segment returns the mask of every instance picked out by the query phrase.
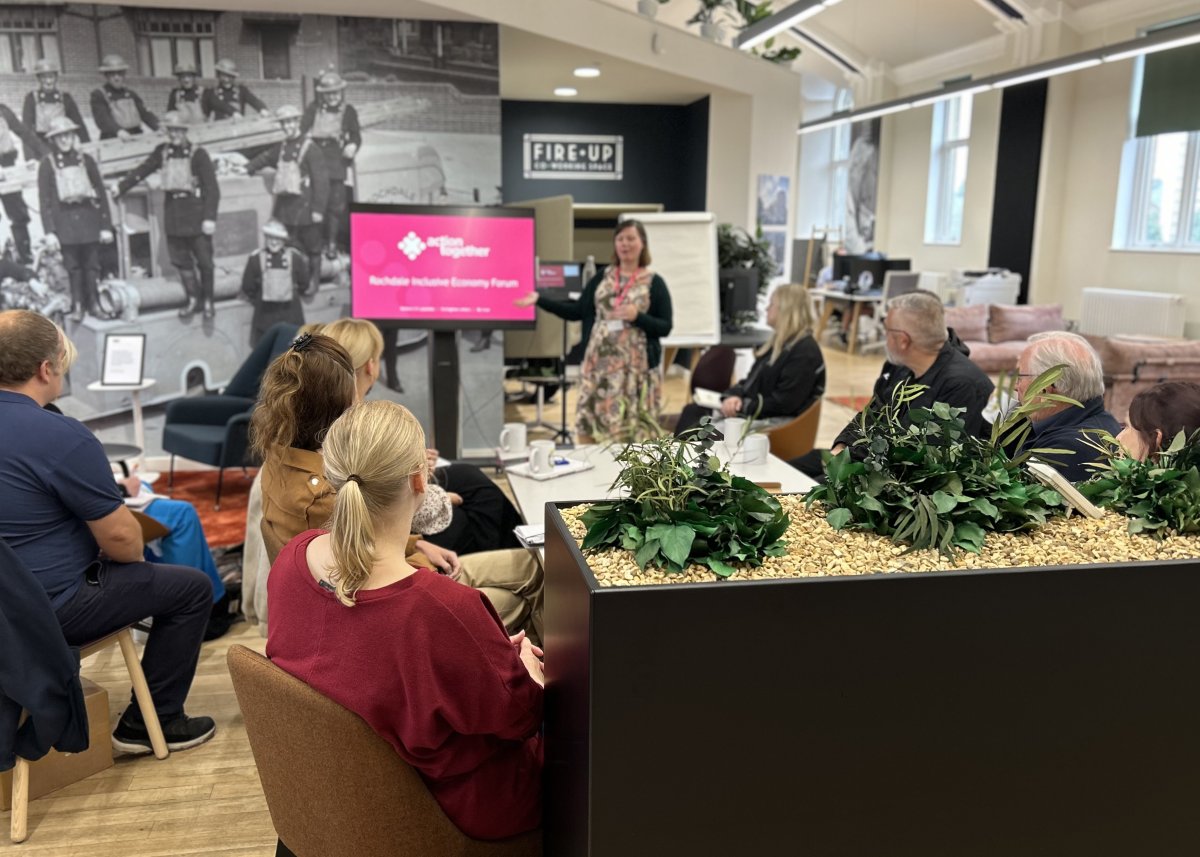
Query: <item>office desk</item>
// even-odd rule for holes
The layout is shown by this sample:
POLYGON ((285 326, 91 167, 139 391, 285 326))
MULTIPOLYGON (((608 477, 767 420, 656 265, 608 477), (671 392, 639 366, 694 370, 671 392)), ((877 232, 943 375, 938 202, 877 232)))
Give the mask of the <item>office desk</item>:
POLYGON ((851 294, 832 289, 814 289, 809 294, 822 299, 822 312, 817 328, 818 336, 824 333, 834 308, 834 299, 849 302, 850 318, 848 334, 847 353, 854 354, 858 343, 858 325, 863 307, 869 304, 881 304, 883 300, 882 290, 872 290, 851 294))

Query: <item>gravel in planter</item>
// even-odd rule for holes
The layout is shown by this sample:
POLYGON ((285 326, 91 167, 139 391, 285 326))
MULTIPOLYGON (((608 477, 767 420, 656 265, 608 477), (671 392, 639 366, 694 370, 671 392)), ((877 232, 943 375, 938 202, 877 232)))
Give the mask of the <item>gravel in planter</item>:
MULTIPOLYGON (((981 554, 957 551, 954 563, 931 549, 904 554, 905 549, 876 534, 831 530, 818 510, 805 510, 802 494, 779 497, 792 522, 786 534, 789 555, 764 559, 761 568, 742 567, 728 580, 743 580, 917 572, 1200 558, 1200 536, 1175 536, 1162 540, 1128 534, 1126 517, 1110 513, 1099 520, 1082 517, 1056 518, 1029 534, 988 534, 981 554)), ((707 567, 692 565, 679 574, 667 574, 658 568, 639 569, 628 551, 610 550, 587 555, 588 563, 601 587, 710 582, 718 579, 707 567)), ((586 529, 578 517, 588 508, 587 504, 559 510, 577 544, 582 541, 586 529)))

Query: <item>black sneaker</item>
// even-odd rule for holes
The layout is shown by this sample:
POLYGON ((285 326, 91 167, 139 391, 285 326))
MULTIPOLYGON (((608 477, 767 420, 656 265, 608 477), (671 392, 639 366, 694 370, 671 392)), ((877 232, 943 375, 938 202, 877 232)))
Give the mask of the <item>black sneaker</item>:
MULTIPOLYGON (((184 714, 168 722, 161 723, 168 750, 175 751, 190 749, 206 742, 215 735, 215 723, 211 717, 189 717, 184 714)), ((132 755, 148 754, 153 751, 151 741, 143 723, 139 711, 135 716, 131 716, 131 712, 136 712, 137 708, 132 706, 122 717, 112 735, 112 742, 114 749, 132 755)))

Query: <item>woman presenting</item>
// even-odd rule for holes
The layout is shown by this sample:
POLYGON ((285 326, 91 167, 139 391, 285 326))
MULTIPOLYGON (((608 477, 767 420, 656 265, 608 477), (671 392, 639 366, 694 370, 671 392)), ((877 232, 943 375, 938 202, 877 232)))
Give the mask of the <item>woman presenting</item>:
POLYGON ((587 346, 581 368, 580 395, 577 410, 577 434, 579 443, 590 443, 598 439, 631 440, 640 414, 650 414, 656 421, 662 400, 661 372, 657 371, 661 360, 661 338, 669 334, 672 327, 672 304, 665 281, 650 268, 651 257, 643 224, 635 219, 619 223, 614 234, 614 256, 604 273, 587 282, 579 300, 554 300, 533 292, 515 302, 521 306, 535 305, 564 319, 581 321, 587 346))

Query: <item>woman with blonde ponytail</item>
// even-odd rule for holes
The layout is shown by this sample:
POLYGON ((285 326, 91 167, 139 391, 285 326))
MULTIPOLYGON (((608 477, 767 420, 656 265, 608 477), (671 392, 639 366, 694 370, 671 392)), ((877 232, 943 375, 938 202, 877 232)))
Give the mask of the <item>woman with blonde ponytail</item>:
POLYGON ((419 423, 405 407, 385 400, 356 404, 332 424, 322 442, 328 480, 336 493, 329 530, 312 529, 297 536, 281 552, 268 579, 273 618, 269 630, 266 653, 278 666, 360 716, 420 773, 448 817, 469 837, 487 840, 509 838, 540 825, 543 683, 541 652, 521 632, 510 638, 488 599, 479 592, 425 568, 415 567, 406 557, 411 519, 427 483, 424 436, 419 423))
MULTIPOLYGON (((782 422, 797 416, 823 395, 826 381, 823 354, 812 333, 812 321, 807 290, 800 284, 779 285, 771 294, 765 320, 772 331, 770 338, 756 352, 756 360, 746 378, 723 392, 720 415, 782 422)), ((683 409, 675 430, 677 436, 698 425, 702 416, 716 414, 711 410, 691 402, 683 409)))

